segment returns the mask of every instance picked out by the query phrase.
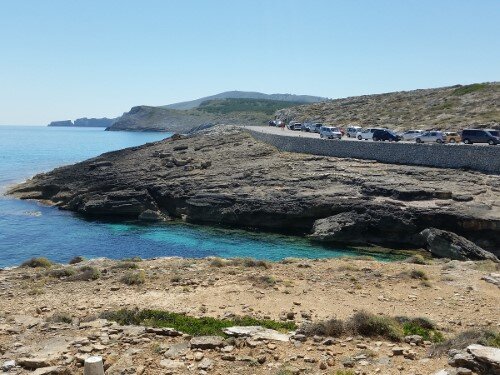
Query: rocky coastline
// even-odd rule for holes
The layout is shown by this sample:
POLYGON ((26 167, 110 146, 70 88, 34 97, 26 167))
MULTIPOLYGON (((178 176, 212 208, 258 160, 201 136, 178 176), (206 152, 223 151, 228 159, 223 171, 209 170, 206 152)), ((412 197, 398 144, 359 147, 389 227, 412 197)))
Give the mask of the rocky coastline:
POLYGON ((461 259, 492 259, 490 252, 498 256, 500 251, 500 176, 469 171, 385 164, 364 160, 324 157, 282 152, 255 139, 243 130, 235 127, 216 127, 188 136, 177 136, 158 142, 104 154, 96 158, 41 174, 11 189, 9 193, 23 199, 34 199, 49 202, 60 208, 91 217, 108 217, 156 221, 174 218, 197 223, 284 232, 307 236, 322 243, 373 244, 398 248, 426 248, 440 256, 461 259), (429 231, 422 233, 426 229, 432 230, 433 236, 429 240, 429 231), (441 241, 434 241, 438 230, 441 241), (441 243, 437 250, 433 244, 441 243), (482 252, 473 246, 487 250, 482 252))

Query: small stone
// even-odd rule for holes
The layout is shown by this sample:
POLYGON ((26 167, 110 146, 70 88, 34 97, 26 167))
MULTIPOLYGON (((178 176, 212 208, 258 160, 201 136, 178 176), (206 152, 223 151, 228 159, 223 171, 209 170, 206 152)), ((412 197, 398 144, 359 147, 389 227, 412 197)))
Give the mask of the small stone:
POLYGON ((204 358, 204 354, 201 352, 196 352, 195 351, 194 356, 195 361, 199 362, 200 361, 204 358))
POLYGON ((210 370, 213 366, 213 361, 208 358, 204 358, 198 365, 198 369, 205 370, 210 370))
POLYGON ((1 368, 3 372, 8 372, 8 371, 16 366, 16 364, 15 360, 8 360, 4 362, 1 368))
POLYGON ((265 357, 267 356, 259 356, 257 359, 257 360, 259 364, 263 364, 265 363, 267 358, 265 357))
POLYGON ((393 347, 392 350, 392 354, 395 355, 403 355, 404 351, 404 348, 400 347, 393 347))
POLYGON ((191 339, 190 344, 191 348, 194 349, 200 349, 204 350, 209 349, 213 349, 224 346, 224 342, 222 338, 219 336, 198 336, 200 337, 195 337, 191 339))

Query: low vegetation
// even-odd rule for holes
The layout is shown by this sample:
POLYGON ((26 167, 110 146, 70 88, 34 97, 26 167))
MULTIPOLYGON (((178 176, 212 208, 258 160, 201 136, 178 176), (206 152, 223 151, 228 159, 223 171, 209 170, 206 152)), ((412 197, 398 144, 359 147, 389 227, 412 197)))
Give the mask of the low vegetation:
POLYGON ((130 261, 122 261, 116 264, 111 267, 113 269, 137 269, 138 267, 137 263, 130 261))
POLYGON ((483 83, 475 83, 477 84, 473 84, 462 86, 454 90, 452 94, 456 96, 460 96, 482 90, 488 87, 488 85, 483 83))
POLYGON ((280 331, 288 331, 296 329, 294 322, 281 322, 270 320, 262 320, 249 317, 240 317, 229 319, 218 319, 210 317, 205 317, 197 318, 182 314, 158 310, 133 310, 124 309, 116 311, 101 313, 101 318, 115 321, 123 325, 142 325, 154 327, 168 327, 194 336, 213 335, 225 336, 223 329, 233 326, 261 326, 280 331))
POLYGON ((84 266, 79 268, 78 268, 75 274, 66 278, 65 280, 68 281, 91 281, 99 279, 101 277, 101 273, 99 269, 97 267, 91 266, 84 266))
POLYGON ((417 264, 422 265, 426 265, 430 264, 430 259, 428 259, 424 258, 424 256, 420 254, 416 254, 404 260, 407 263, 417 264))
POLYGON ((53 264, 50 260, 44 257, 35 257, 37 258, 32 258, 22 263, 21 267, 40 268, 48 268, 52 266, 53 264))
POLYGON ((481 329, 472 329, 460 333, 456 336, 445 341, 444 340, 434 346, 430 354, 433 356, 437 356, 445 354, 452 349, 462 350, 469 345, 473 344, 477 344, 499 348, 500 348, 500 332, 495 332, 491 330, 481 329))
POLYGON ((213 267, 220 267, 218 268, 229 266, 257 267, 265 268, 266 269, 270 268, 270 264, 263 260, 258 260, 251 258, 233 258, 229 259, 217 258, 213 258, 209 264, 213 267))
POLYGON ((424 280, 428 280, 428 276, 426 274, 423 270, 414 269, 409 272, 409 276, 413 279, 424 280))
POLYGON ((52 269, 47 271, 47 275, 51 277, 58 278, 64 278, 72 276, 76 274, 76 272, 75 268, 71 267, 63 267, 65 268, 52 269))
POLYGON ((50 317, 45 320, 50 323, 62 323, 71 324, 73 320, 70 314, 66 313, 56 313, 50 317))
POLYGON ((262 113, 268 116, 272 116, 277 110, 306 103, 295 102, 279 101, 275 100, 259 99, 231 98, 226 99, 208 100, 201 103, 197 110, 215 114, 226 114, 240 112, 253 112, 262 113))
POLYGON ((335 318, 314 323, 308 323, 299 328, 299 332, 309 336, 340 337, 344 335, 359 335, 367 337, 382 337, 394 341, 401 341, 404 336, 411 335, 420 335, 425 340, 436 342, 440 342, 444 340, 443 336, 437 329, 433 322, 425 318, 390 317, 372 314, 364 311, 359 311, 347 320, 343 321, 335 318))
POLYGON ((146 276, 145 272, 141 270, 142 271, 137 271, 135 272, 131 271, 124 274, 121 279, 122 282, 128 285, 139 285, 144 284, 146 280, 146 276))

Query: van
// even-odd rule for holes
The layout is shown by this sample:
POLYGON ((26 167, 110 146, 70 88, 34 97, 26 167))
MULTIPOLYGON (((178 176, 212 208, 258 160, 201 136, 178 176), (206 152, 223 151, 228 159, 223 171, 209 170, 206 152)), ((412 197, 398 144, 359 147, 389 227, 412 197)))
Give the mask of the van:
POLYGON ((467 144, 480 143, 487 143, 490 145, 496 145, 500 144, 500 131, 492 129, 465 129, 462 133, 462 137, 463 143, 467 144))

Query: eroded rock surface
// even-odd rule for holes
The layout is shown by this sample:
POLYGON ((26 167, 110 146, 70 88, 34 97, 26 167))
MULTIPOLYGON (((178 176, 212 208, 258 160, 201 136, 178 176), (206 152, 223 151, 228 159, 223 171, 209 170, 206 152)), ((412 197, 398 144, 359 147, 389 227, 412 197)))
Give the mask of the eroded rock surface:
POLYGON ((386 164, 365 160, 345 159, 279 152, 275 148, 257 141, 241 129, 216 127, 206 132, 186 137, 179 137, 104 154, 96 158, 39 175, 11 190, 18 198, 48 201, 63 209, 89 216, 113 216, 130 219, 159 219, 163 217, 181 218, 190 222, 233 226, 312 235, 315 239, 328 242, 364 243, 404 246, 422 246, 423 242, 418 233, 427 228, 435 228, 455 233, 498 255, 500 247, 500 176, 457 170, 386 164))

